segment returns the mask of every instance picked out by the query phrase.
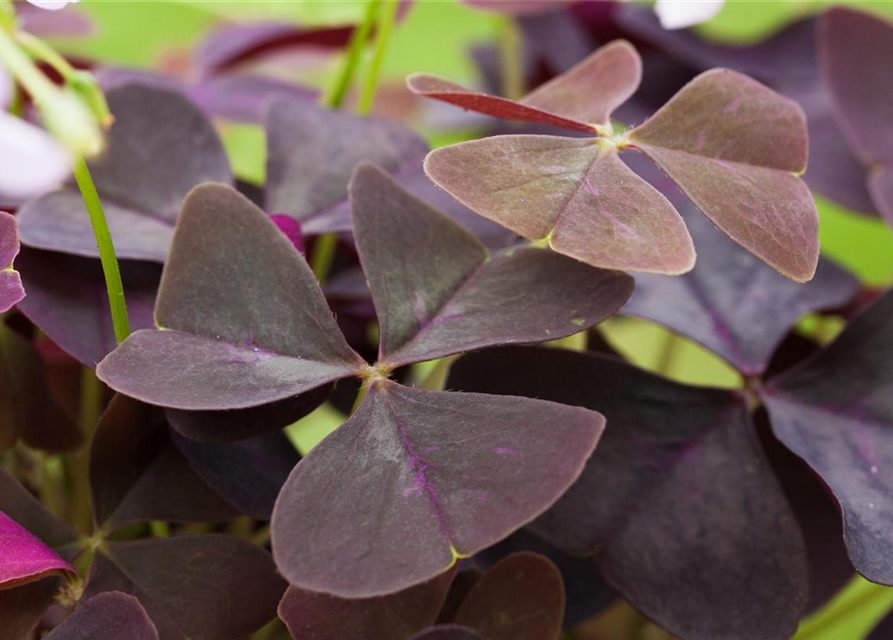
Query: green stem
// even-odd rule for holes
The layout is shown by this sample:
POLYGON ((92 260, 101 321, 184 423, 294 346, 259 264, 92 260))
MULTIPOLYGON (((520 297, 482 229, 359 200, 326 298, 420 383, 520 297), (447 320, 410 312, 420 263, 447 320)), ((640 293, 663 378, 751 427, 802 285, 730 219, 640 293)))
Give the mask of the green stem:
POLYGON ((337 234, 333 233, 327 233, 318 237, 314 245, 310 265, 312 270, 320 284, 324 284, 330 273, 335 255, 338 241, 337 234))
POLYGON ((372 59, 365 81, 357 110, 358 114, 368 114, 372 108, 381 70, 399 5, 399 0, 384 0, 385 4, 384 9, 379 17, 372 59))
POLYGON ((15 34, 16 40, 23 50, 33 58, 44 61, 52 67, 61 77, 67 81, 70 77, 76 73, 76 69, 61 55, 43 41, 28 32, 20 31, 15 34))
POLYGON ((74 175, 80 190, 92 224, 107 287, 109 303, 116 340, 120 343, 130 335, 130 328, 120 271, 112 240, 101 203, 84 157, 77 157, 74 163, 74 175))
POLYGON ((69 511, 69 520, 75 528, 85 534, 90 534, 92 527, 92 517, 89 472, 89 455, 90 443, 102 410, 103 400, 103 387, 92 369, 84 367, 81 374, 81 383, 79 405, 79 424, 86 444, 82 450, 66 457, 66 474, 71 485, 73 493, 69 511))
POLYGON ((11 34, 4 29, 0 28, 0 60, 13 76, 28 92, 39 107, 44 108, 61 94, 61 90, 52 83, 37 67, 34 63, 19 47, 11 34))
POLYGON ((672 367, 672 362, 679 345, 679 340, 675 333, 667 330, 664 339, 656 366, 656 371, 664 376, 668 376, 672 367))
POLYGON ((525 93, 525 83, 522 65, 522 40, 515 21, 509 16, 505 16, 498 22, 498 39, 503 79, 502 93, 505 97, 516 100, 522 98, 525 93))
POLYGON ((363 20, 355 29, 352 34, 347 53, 340 72, 330 91, 324 96, 323 103, 333 109, 339 108, 342 104, 352 83, 362 55, 363 49, 376 19, 380 6, 380 0, 370 0, 363 20))

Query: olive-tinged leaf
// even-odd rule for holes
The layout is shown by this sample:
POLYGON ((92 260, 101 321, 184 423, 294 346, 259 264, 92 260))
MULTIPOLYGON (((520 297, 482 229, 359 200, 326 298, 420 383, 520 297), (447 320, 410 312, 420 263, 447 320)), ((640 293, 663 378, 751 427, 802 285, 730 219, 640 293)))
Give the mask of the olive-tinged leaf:
POLYGON ((550 251, 527 248, 508 249, 491 257, 483 245, 451 219, 403 190, 393 179, 372 164, 358 166, 350 186, 355 242, 375 301, 380 328, 380 360, 392 364, 407 364, 498 344, 539 342, 564 337, 595 325, 612 315, 632 293, 633 281, 627 274, 594 269, 550 251))
POLYGON ((697 207, 730 237, 789 278, 799 281, 811 280, 818 258, 818 218, 814 202, 807 188, 794 174, 806 170, 807 136, 805 115, 799 105, 755 81, 734 71, 719 69, 701 74, 681 90, 650 119, 629 134, 630 143, 647 154, 676 182, 697 207))
MULTIPOLYGON (((94 259, 26 248, 17 260, 29 295, 19 304, 19 309, 55 343, 83 364, 92 368, 116 347, 117 343, 108 304, 107 290, 100 262, 94 259)), ((149 262, 128 260, 119 262, 132 330, 154 327, 153 312, 162 266, 149 262)))
POLYGON ((246 408, 283 400, 350 375, 367 364, 346 344, 309 266, 267 215, 235 190, 227 186, 210 184, 197 188, 186 198, 171 253, 164 271, 154 315, 161 330, 136 331, 97 367, 97 375, 114 389, 152 404, 188 410, 218 410, 246 408))
POLYGON ((391 595, 365 599, 344 599, 322 593, 306 591, 290 586, 279 605, 278 615, 286 624, 294 640, 342 640, 350 638, 374 638, 378 640, 404 640, 411 635, 435 623, 456 571, 448 571, 427 582, 391 595))
POLYGON ((96 522, 108 530, 133 522, 153 520, 188 521, 224 521, 239 514, 212 491, 194 472, 186 459, 170 440, 166 418, 163 410, 119 394, 114 397, 99 421, 90 451, 90 477, 96 522))
POLYGON ((604 576, 632 605, 676 635, 693 640, 769 638, 788 638, 793 634, 807 600, 808 580, 804 543, 796 520, 754 434, 746 398, 738 392, 680 385, 636 369, 613 358, 552 349, 514 348, 462 357, 452 368, 448 388, 533 396, 574 405, 599 407, 611 425, 580 479, 555 506, 531 525, 531 529, 568 553, 594 554, 604 576))
POLYGON ((134 597, 122 593, 110 592, 98 595, 78 605, 74 612, 49 634, 44 637, 48 640, 159 640, 158 632, 144 609, 134 597))
POLYGON ((327 110, 311 104, 276 98, 269 106, 266 123, 268 145, 267 168, 266 207, 268 211, 288 214, 301 222, 303 231, 308 234, 331 230, 326 219, 346 201, 348 181, 356 165, 365 160, 374 162, 390 172, 395 172, 408 163, 416 163, 427 151, 427 145, 414 131, 398 123, 378 118, 361 118, 327 110))
POLYGON ((76 542, 79 537, 78 533, 52 515, 14 478, 0 467, 0 510, 19 525, 35 536, 43 543, 57 551, 62 558, 70 563, 76 554, 76 542))
POLYGON ((624 41, 614 41, 600 48, 574 67, 543 85, 519 101, 478 93, 446 80, 425 74, 414 74, 407 79, 407 86, 416 94, 450 103, 466 109, 509 120, 521 120, 551 125, 590 133, 595 131, 595 125, 607 125, 612 111, 625 102, 635 91, 641 81, 641 59, 632 45, 624 41))
POLYGON ((745 375, 757 375, 764 372, 777 346, 800 317, 808 312, 843 306, 853 298, 858 290, 858 280, 826 260, 820 261, 815 280, 805 285, 791 282, 733 243, 688 206, 685 220, 699 250, 699 262, 691 273, 676 278, 647 274, 637 277, 635 293, 623 311, 661 324, 698 342, 723 358, 745 375))
POLYGON ((541 135, 507 135, 466 142, 432 151, 426 159, 425 171, 433 181, 471 209, 531 240, 547 239, 554 250, 596 267, 678 274, 689 270, 694 266, 695 255, 690 237, 680 216, 666 198, 630 170, 614 151, 593 141, 541 135))
POLYGON ((883 167, 875 167, 869 175, 868 182, 868 188, 873 200, 874 204, 890 225, 893 226, 893 163, 883 167))
POLYGON ((50 575, 75 575, 74 569, 54 551, 26 529, 0 510, 0 589, 8 589, 34 582, 50 575))
POLYGON ((818 31, 820 61, 824 80, 831 95, 841 127, 857 156, 867 165, 893 161, 893 114, 890 109, 893 98, 893 67, 880 61, 890 60, 893 55, 893 24, 870 14, 844 7, 834 7, 820 17, 818 31))
POLYGON ((360 407, 347 422, 316 446, 297 466, 282 491, 273 514, 272 538, 277 567, 295 587, 346 597, 371 597, 393 593, 430 579, 452 566, 458 557, 471 555, 503 538, 544 511, 573 483, 592 451, 603 428, 603 418, 593 411, 527 399, 422 391, 385 381, 374 383, 360 407))
MULTIPOLYGON (((102 200, 118 258, 164 262, 168 252, 175 222, 182 200, 193 186, 206 181, 230 182, 231 176, 225 151, 210 121, 197 106, 176 92, 145 84, 126 84, 108 91, 108 103, 116 121, 107 134, 107 150, 89 164, 99 194, 102 200)), ((23 206, 18 213, 22 242, 27 246, 91 257, 99 257, 95 237, 80 194, 75 186, 69 185, 63 189, 43 196, 23 206)))
POLYGON ((0 389, 4 389, 0 397, 0 451, 11 446, 20 435, 30 447, 56 452, 69 450, 77 447, 82 442, 82 436, 77 426, 62 408, 48 386, 43 363, 39 353, 30 342, 0 322, 0 389))
POLYGON ((409 640, 485 640, 481 636, 472 629, 458 625, 448 624, 450 625, 437 625, 412 636, 409 640))
POLYGON ((4 640, 32 640, 35 629, 40 622, 48 607, 52 604, 59 589, 61 581, 57 576, 50 577, 12 589, 0 590, 0 628, 4 633, 4 640))
POLYGON ((19 273, 13 269, 13 262, 19 252, 20 247, 15 217, 10 214, 0 211, 0 313, 6 312, 23 299, 25 294, 19 273))
POLYGON ((172 436, 174 443, 187 459, 193 470, 212 488, 231 505, 241 512, 261 520, 269 521, 276 498, 291 471, 300 460, 300 456, 288 438, 282 433, 272 433, 231 444, 205 444, 194 442, 174 432, 172 436))
POLYGON ((889 365, 893 352, 893 335, 890 320, 893 315, 893 294, 888 293, 849 325, 837 340, 812 359, 773 379, 763 390, 762 397, 769 411, 775 434, 785 445, 805 460, 822 478, 839 502, 842 513, 845 543, 856 570, 870 580, 884 584, 893 584, 893 549, 887 532, 893 524, 893 503, 890 499, 893 470, 886 462, 893 453, 893 439, 890 434, 893 420, 889 391, 893 388, 893 372, 889 365))
POLYGON ((266 433, 280 430, 307 415, 327 400, 332 391, 332 385, 325 385, 294 397, 272 403, 246 409, 223 411, 186 411, 174 409, 167 409, 168 421, 175 430, 187 438, 201 443, 216 444, 230 443, 266 433))
POLYGON ((277 604, 287 586, 277 574, 272 559, 266 551, 245 541, 218 534, 106 543, 103 551, 97 553, 85 593, 88 598, 107 591, 120 591, 136 597, 148 613, 157 628, 161 640, 239 640, 260 628, 275 616, 277 604))
POLYGON ((492 640, 557 640, 561 632, 565 600, 564 586, 561 574, 557 567, 546 557, 532 552, 519 552, 506 557, 489 569, 473 587, 457 612, 454 622, 474 629, 483 636, 492 640))

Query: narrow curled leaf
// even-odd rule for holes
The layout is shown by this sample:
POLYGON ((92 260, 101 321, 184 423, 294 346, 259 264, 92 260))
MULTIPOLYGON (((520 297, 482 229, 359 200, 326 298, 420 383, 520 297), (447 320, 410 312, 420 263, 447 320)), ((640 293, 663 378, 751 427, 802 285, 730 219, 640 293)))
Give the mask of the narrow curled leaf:
POLYGON ((144 609, 136 598, 119 592, 110 592, 101 594, 79 604, 71 615, 45 637, 49 640, 141 640, 159 640, 158 632, 144 609))
POLYGON ((170 256, 164 270, 155 313, 160 330, 136 331, 97 367, 97 375, 116 390, 153 404, 186 410, 219 410, 247 408, 292 397, 353 373, 366 365, 346 343, 306 262, 266 214, 230 187, 210 184, 195 189, 185 201, 170 256))
POLYGON ((358 167, 351 184, 353 225, 358 252, 375 301, 380 327, 380 360, 393 364, 406 364, 497 344, 546 341, 577 333, 611 316, 632 292, 633 280, 624 274, 594 269, 551 252, 526 248, 504 250, 492 257, 480 242, 445 215, 406 192, 382 171, 369 164, 358 167))
POLYGON ((25 294, 19 273, 13 269, 13 262, 19 252, 19 240, 15 217, 10 214, 0 211, 0 313, 6 312, 23 299, 25 294))
POLYGON ((576 478, 601 433, 604 421, 596 412, 527 399, 422 391, 384 381, 374 384, 353 416, 312 450, 296 467, 277 501, 272 524, 273 553, 280 571, 296 587, 346 597, 371 597, 393 593, 432 578, 452 566, 458 557, 470 555, 500 540, 550 506, 576 478))
POLYGON ((592 140, 533 135, 508 135, 467 142, 434 150, 426 159, 425 170, 433 181, 471 209, 531 240, 547 239, 554 250, 596 267, 678 274, 690 270, 696 261, 691 239, 680 216, 667 199, 625 165, 615 151, 592 140))

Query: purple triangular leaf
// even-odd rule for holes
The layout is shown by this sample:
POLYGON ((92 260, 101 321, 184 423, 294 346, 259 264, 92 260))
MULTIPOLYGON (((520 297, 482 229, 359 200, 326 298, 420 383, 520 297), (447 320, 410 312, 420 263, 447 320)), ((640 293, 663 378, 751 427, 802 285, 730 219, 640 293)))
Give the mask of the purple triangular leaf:
POLYGON ((630 170, 614 151, 592 141, 542 135, 506 135, 462 143, 432 151, 425 161, 425 171, 433 181, 471 209, 531 240, 548 239, 550 246, 558 252, 597 267, 677 274, 691 270, 695 257, 690 237, 680 216, 666 198, 630 170))
POLYGON ((685 220, 699 250, 699 261, 692 273, 676 278, 647 274, 636 277, 636 291, 622 312, 659 323, 698 342, 723 358, 746 376, 759 375, 765 370, 777 346, 800 317, 809 312, 845 306, 858 292, 858 281, 828 260, 820 261, 815 280, 805 285, 792 282, 737 246, 717 230, 709 221, 689 208, 685 220))
POLYGON ((388 381, 374 383, 362 404, 348 421, 314 448, 297 466, 282 491, 273 514, 272 533, 274 554, 281 572, 297 587, 348 597, 371 597, 395 592, 433 578, 454 564, 457 558, 473 554, 503 538, 550 506, 573 482, 594 447, 604 424, 596 412, 532 400, 416 390, 388 381))
POLYGON ((347 197, 347 184, 355 166, 362 161, 372 161, 390 172, 396 172, 407 163, 416 163, 427 151, 427 145, 415 132, 399 123, 377 118, 362 118, 324 109, 311 104, 276 98, 269 106, 266 119, 268 147, 267 166, 266 210, 288 214, 301 222, 303 231, 310 234, 334 230, 328 225, 327 217, 342 210, 347 197))
POLYGON ((13 269, 13 262, 18 254, 20 247, 16 222, 16 218, 10 214, 0 211, 0 313, 5 313, 24 298, 25 294, 19 273, 13 269))
POLYGON ((409 640, 485 640, 481 636, 472 629, 459 625, 447 624, 449 625, 438 625, 422 631, 412 636, 409 640))
POLYGON ((509 249, 492 256, 480 242, 445 215, 400 188, 387 174, 369 163, 357 168, 350 186, 355 241, 376 305, 381 337, 379 361, 394 365, 435 359, 451 354, 505 343, 528 343, 560 338, 587 329, 612 315, 632 293, 633 281, 626 274, 595 269, 547 250, 525 248, 509 249))
POLYGON ((135 596, 148 613, 158 630, 160 640, 234 640, 248 636, 272 619, 286 585, 276 573, 272 560, 265 550, 242 540, 218 534, 142 540, 130 542, 108 542, 96 557, 85 593, 89 597, 109 591, 120 591, 135 596))
POLYGON ((549 559, 542 555, 527 551, 511 554, 492 566, 474 585, 460 606, 454 619, 454 623, 472 628, 486 638, 493 640, 558 640, 562 628, 565 600, 564 585, 560 571, 549 559))
POLYGON ((49 634, 44 637, 48 640, 138 640, 159 640, 158 632, 144 609, 134 597, 118 592, 111 592, 98 595, 78 605, 74 612, 49 634))
POLYGON ((161 330, 137 331, 97 366, 97 375, 116 390, 153 404, 187 410, 218 410, 248 408, 289 398, 352 374, 367 365, 345 342, 309 266, 266 214, 229 186, 209 184, 195 189, 185 200, 170 256, 164 270, 154 317, 161 330))
POLYGON ((53 550, 26 529, 0 510, 0 589, 7 589, 27 584, 52 575, 75 575, 74 569, 53 550))
POLYGON ((871 14, 845 7, 833 7, 819 19, 819 49, 822 73, 832 99, 840 125, 855 152, 866 166, 893 161, 893 115, 889 109, 893 98, 893 68, 883 62, 893 57, 893 24, 871 14))
POLYGON ((171 436, 174 443, 187 459, 193 470, 226 501, 238 510, 259 520, 269 521, 275 501, 290 472, 301 458, 290 440, 281 432, 257 436, 237 443, 223 444, 201 444, 173 432, 171 436))
POLYGON ((60 588, 61 579, 57 576, 42 579, 17 588, 0 590, 0 627, 3 631, 5 640, 33 640, 35 629, 54 600, 60 588))
POLYGON ((56 551, 67 561, 71 562, 78 551, 79 534, 46 510, 19 482, 0 467, 0 510, 19 525, 35 536, 42 542, 56 551))
MULTIPOLYGON (((206 181, 230 182, 231 175, 225 151, 210 121, 200 109, 179 93, 146 84, 126 84, 108 91, 108 103, 115 120, 106 138, 107 150, 89 165, 103 204, 118 258, 164 262, 170 245, 175 221, 183 199, 192 187, 206 181)), ((95 237, 80 194, 75 187, 69 185, 63 189, 43 196, 23 206, 19 212, 20 233, 26 246, 91 257, 99 257, 95 237)))
POLYGON ((839 502, 843 518, 843 534, 850 557, 857 571, 870 580, 884 584, 893 584, 893 550, 887 531, 893 521, 893 505, 889 498, 893 472, 885 462, 893 452, 893 439, 890 435, 893 418, 889 397, 893 376, 889 364, 893 349, 893 332, 889 321, 893 310, 893 294, 888 293, 849 325, 837 340, 810 360, 772 380, 764 389, 762 397, 769 411, 775 434, 784 444, 807 462, 822 478, 839 502))
POLYGON ((808 281, 813 275, 818 257, 818 218, 814 202, 807 188, 796 176, 806 170, 807 150, 806 118, 799 105, 744 75, 729 70, 717 69, 701 74, 682 89, 650 119, 629 133, 630 144, 648 155, 676 182, 697 207, 730 237, 786 276, 797 281, 808 281))
POLYGON ((170 440, 164 410, 118 394, 113 399, 99 421, 90 451, 90 478, 96 523, 107 529, 114 529, 133 522, 150 520, 189 521, 224 521, 239 514, 212 491, 194 472, 185 458, 170 440))
POLYGON ((613 358, 544 348, 513 348, 465 356, 453 366, 447 387, 537 397, 565 403, 600 408, 611 425, 579 481, 553 507, 529 528, 570 554, 594 554, 605 578, 635 607, 675 635, 694 640, 768 638, 786 639, 794 632, 807 600, 808 579, 804 544, 794 516, 755 436, 746 397, 736 391, 684 386, 634 368, 613 358))
MULTIPOLYGON (((23 271, 23 281, 30 294, 19 304, 19 309, 56 344, 83 364, 93 369, 117 344, 109 308, 107 289, 100 262, 94 259, 26 248, 22 252, 17 262, 23 271)), ((154 263, 138 261, 122 261, 120 265, 131 329, 136 330, 154 327, 153 312, 162 266, 154 263)))
POLYGON ((293 640, 337 640, 372 637, 378 640, 402 640, 434 623, 443 604, 455 572, 448 571, 427 582, 391 595, 366 599, 344 599, 322 593, 301 590, 293 586, 289 587, 279 605, 279 617, 286 623, 293 640))

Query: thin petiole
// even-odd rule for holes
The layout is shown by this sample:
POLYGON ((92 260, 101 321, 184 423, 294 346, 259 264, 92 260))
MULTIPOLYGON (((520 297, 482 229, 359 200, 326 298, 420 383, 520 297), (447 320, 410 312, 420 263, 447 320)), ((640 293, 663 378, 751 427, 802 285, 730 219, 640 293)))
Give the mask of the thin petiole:
POLYGON ((368 4, 367 9, 362 21, 355 29, 352 34, 347 53, 340 72, 330 91, 324 96, 323 103, 333 109, 339 109, 343 103, 358 68, 362 53, 378 14, 381 4, 381 0, 372 0, 368 4))
POLYGON ((373 55, 357 109, 358 114, 366 114, 370 112, 373 104, 381 69, 395 20, 399 4, 399 0, 384 0, 384 9, 379 17, 373 55))

